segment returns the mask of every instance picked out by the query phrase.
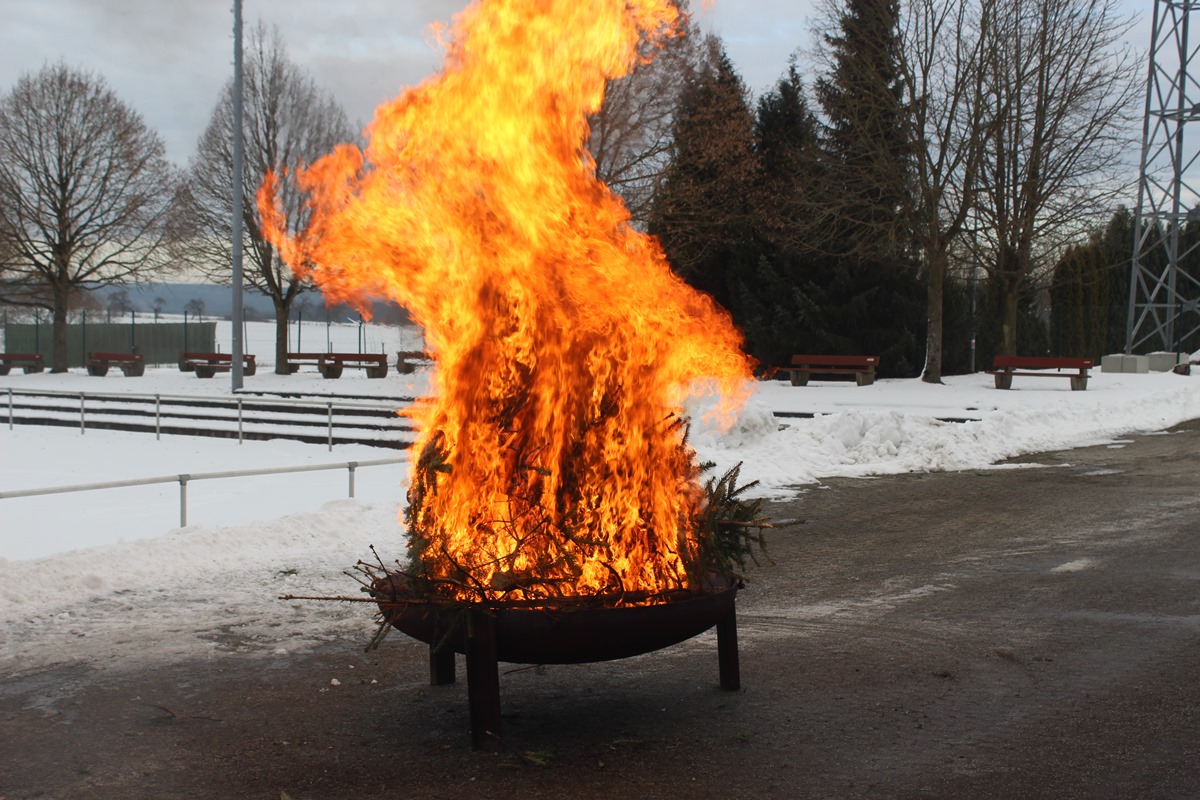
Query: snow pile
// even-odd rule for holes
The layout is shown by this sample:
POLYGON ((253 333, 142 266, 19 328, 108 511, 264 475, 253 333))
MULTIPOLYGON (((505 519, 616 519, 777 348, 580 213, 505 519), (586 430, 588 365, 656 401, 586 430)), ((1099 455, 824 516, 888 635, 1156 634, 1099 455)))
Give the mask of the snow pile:
MULTIPOLYGON (((179 488, 176 484, 0 500, 0 668, 25 669, 78 660, 97 665, 228 652, 274 654, 337 638, 354 647, 369 635, 370 606, 346 603, 283 603, 279 594, 354 595, 358 586, 342 573, 376 545, 386 561, 404 557, 404 539, 399 517, 407 471, 401 464, 358 469, 355 499, 347 499, 345 471, 192 482, 188 494, 188 528, 179 528, 179 488)), ((937 387, 914 380, 885 380, 866 387, 819 381, 801 389, 779 382, 760 383, 739 417, 723 430, 705 419, 712 399, 691 398, 692 444, 721 471, 741 462, 743 481, 758 480, 760 495, 783 498, 825 477, 986 468, 1012 456, 1107 442, 1132 433, 1158 431, 1200 416, 1200 377, 1165 373, 1144 375, 1095 373, 1086 392, 1070 392, 1066 379, 1019 378, 1013 391, 995 391, 988 375, 958 376, 937 387)), ((368 447, 326 447, 292 442, 249 442, 108 432, 20 426, 0 429, 0 491, 176 474, 368 460, 397 454, 368 447)), ((228 382, 204 381, 166 369, 151 369, 140 379, 18 374, 0 378, 0 388, 219 394, 228 391, 228 382)), ((249 389, 281 386, 292 392, 398 397, 427 385, 428 376, 325 381, 315 374, 248 378, 249 389)))

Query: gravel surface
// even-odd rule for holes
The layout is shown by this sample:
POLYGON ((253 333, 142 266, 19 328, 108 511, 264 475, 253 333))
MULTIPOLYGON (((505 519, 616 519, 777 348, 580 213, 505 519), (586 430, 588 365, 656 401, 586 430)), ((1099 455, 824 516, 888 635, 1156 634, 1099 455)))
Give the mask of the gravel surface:
MULTIPOLYGON (((313 800, 418 796, 436 798, 1195 798, 1200 790, 1200 473, 1200 423, 1188 423, 1164 434, 1132 438, 1128 443, 1037 455, 992 470, 831 480, 771 509, 776 519, 803 518, 803 524, 770 533, 770 562, 753 569, 737 603, 743 690, 723 693, 717 685, 716 637, 711 632, 654 654, 600 664, 530 668, 500 665, 505 747, 497 754, 471 751, 464 684, 429 686, 427 648, 397 633, 372 655, 361 652, 367 637, 324 643, 304 653, 277 653, 263 640, 248 646, 232 625, 203 659, 131 659, 132 666, 77 663, 0 674, 0 798, 256 798, 313 800)), ((116 620, 101 635, 121 637, 116 620)))

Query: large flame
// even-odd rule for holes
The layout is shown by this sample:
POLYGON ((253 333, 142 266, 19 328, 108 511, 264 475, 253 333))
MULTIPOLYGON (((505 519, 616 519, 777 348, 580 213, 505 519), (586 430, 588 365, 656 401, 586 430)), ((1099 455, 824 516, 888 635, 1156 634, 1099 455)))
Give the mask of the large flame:
POLYGON ((597 179, 586 147, 587 117, 599 108, 607 81, 627 73, 636 62, 639 39, 672 36, 679 19, 672 0, 479 0, 458 15, 447 39, 444 70, 376 111, 365 152, 344 145, 295 176, 312 201, 313 219, 305 234, 289 237, 274 198, 276 176, 268 176, 258 203, 272 239, 299 273, 311 275, 331 298, 354 302, 379 294, 400 302, 423 327, 437 366, 433 397, 410 410, 418 425, 409 521, 411 554, 437 577, 475 597, 531 596, 663 591, 691 586, 697 515, 703 500, 694 453, 685 443, 679 407, 693 378, 715 378, 724 397, 738 400, 750 370, 729 315, 673 275, 656 241, 634 230, 621 200, 597 179))

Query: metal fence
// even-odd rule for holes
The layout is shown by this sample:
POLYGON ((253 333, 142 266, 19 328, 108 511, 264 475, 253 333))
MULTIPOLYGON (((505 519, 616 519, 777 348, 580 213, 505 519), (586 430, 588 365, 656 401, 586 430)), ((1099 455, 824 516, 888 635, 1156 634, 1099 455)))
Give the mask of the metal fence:
MULTIPOLYGON (((158 322, 149 316, 139 317, 134 313, 127 322, 117 323, 84 321, 70 324, 67 331, 68 367, 83 367, 88 352, 136 352, 143 356, 147 364, 176 364, 180 353, 186 351, 213 352, 216 348, 216 321, 206 321, 158 322)), ((5 323, 4 328, 5 351, 12 353, 41 353, 48 364, 52 355, 53 335, 52 325, 46 320, 32 323, 5 323)))
POLYGON ((330 451, 335 444, 363 444, 400 449, 409 446, 414 430, 407 419, 397 416, 395 403, 380 403, 264 397, 208 397, 175 395, 23 390, 7 388, 5 401, 0 407, 0 420, 6 413, 9 430, 16 424, 39 424, 78 427, 82 434, 91 428, 151 433, 159 440, 163 434, 218 436, 237 440, 279 438, 325 444, 330 451))
POLYGON ((72 485, 37 489, 0 492, 0 500, 12 498, 39 496, 170 483, 178 483, 180 488, 180 527, 187 527, 187 488, 190 481, 246 477, 344 469, 348 470, 348 497, 355 498, 355 473, 358 468, 363 467, 398 464, 408 462, 403 458, 392 458, 295 467, 273 468, 184 474, 137 479, 72 485))

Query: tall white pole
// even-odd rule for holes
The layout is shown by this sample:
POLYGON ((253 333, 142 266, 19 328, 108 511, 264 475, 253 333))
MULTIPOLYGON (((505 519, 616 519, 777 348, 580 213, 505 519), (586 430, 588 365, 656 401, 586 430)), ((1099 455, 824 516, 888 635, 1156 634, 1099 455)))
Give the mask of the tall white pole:
POLYGON ((243 301, 242 297, 243 267, 242 263, 243 247, 242 219, 243 215, 243 147, 242 34, 242 0, 234 0, 234 60, 233 99, 233 181, 232 214, 232 314, 231 392, 239 390, 243 384, 243 301))

